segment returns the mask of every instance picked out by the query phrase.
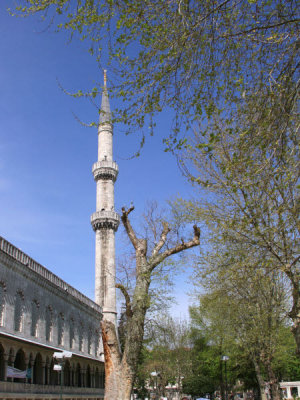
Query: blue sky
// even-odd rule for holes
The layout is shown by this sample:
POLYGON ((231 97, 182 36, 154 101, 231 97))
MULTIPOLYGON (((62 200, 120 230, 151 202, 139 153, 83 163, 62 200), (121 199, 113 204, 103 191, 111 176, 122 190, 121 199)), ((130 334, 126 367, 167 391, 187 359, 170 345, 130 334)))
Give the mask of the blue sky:
MULTIPOLYGON (((90 224, 90 215, 95 211, 96 187, 90 170, 97 157, 97 129, 82 127, 74 117, 73 113, 86 123, 98 119, 97 109, 85 99, 76 100, 63 93, 57 83, 57 78, 69 92, 92 87, 103 78, 95 60, 87 53, 83 44, 75 41, 68 45, 67 38, 50 30, 42 32, 46 26, 35 18, 19 18, 8 16, 4 6, 11 6, 11 1, 5 0, 2 4, 0 12, 0 209, 0 234, 70 284, 90 297, 94 298, 94 233, 90 224)), ((145 209, 148 201, 156 200, 162 205, 167 200, 178 195, 185 197, 192 195, 192 190, 181 175, 174 156, 164 152, 161 139, 168 129, 167 121, 162 117, 159 121, 156 136, 148 142, 139 159, 129 160, 138 147, 140 136, 126 137, 118 126, 114 131, 114 157, 119 166, 119 176, 115 186, 115 205, 117 210, 133 201, 136 209, 134 219, 135 223, 145 209)), ((173 314, 187 315, 188 300, 185 292, 191 289, 184 284, 189 273, 177 277, 175 295, 179 304, 172 309, 173 314)), ((118 254, 123 242, 121 228, 116 237, 118 254)))

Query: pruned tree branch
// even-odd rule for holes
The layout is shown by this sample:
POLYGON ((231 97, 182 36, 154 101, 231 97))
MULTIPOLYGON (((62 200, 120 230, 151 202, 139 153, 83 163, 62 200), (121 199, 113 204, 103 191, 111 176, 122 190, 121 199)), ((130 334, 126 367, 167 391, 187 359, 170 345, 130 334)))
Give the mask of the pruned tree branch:
POLYGON ((129 238, 135 249, 136 251, 138 248, 139 242, 132 227, 128 218, 128 215, 134 210, 134 206, 131 206, 127 211, 124 206, 123 208, 122 206, 122 214, 121 219, 126 231, 129 238))
POLYGON ((153 257, 149 260, 150 268, 152 270, 159 264, 163 261, 168 257, 174 254, 178 253, 182 251, 199 245, 200 243, 200 228, 195 225, 193 227, 194 231, 194 235, 193 239, 187 242, 182 241, 180 244, 178 244, 172 248, 165 251, 164 252, 153 257))
POLYGON ((131 302, 130 297, 125 287, 121 284, 116 284, 115 287, 121 290, 122 293, 125 299, 126 309, 126 315, 129 319, 130 318, 132 317, 132 313, 131 302))
POLYGON ((166 241, 167 236, 170 231, 170 229, 168 223, 165 221, 163 221, 163 230, 161 234, 159 242, 156 244, 154 248, 152 253, 152 257, 154 257, 161 249, 164 245, 166 241))

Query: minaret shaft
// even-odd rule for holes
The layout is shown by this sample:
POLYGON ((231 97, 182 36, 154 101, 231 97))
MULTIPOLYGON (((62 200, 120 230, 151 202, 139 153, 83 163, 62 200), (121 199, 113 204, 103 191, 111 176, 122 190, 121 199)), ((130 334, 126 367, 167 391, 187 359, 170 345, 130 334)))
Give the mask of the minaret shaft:
POLYGON ((110 131, 109 129, 105 130, 106 126, 100 127, 102 126, 99 126, 98 137, 98 161, 109 160, 107 161, 112 161, 113 148, 112 147, 112 128, 110 131))
POLYGON ((118 172, 118 166, 113 160, 113 132, 107 91, 106 86, 106 75, 105 75, 100 117, 100 121, 98 131, 98 160, 93 166, 93 173, 96 184, 96 211, 91 218, 91 223, 96 234, 95 251, 95 300, 103 309, 104 318, 116 324, 116 296, 115 281, 116 277, 115 256, 115 233, 119 224, 119 216, 114 210, 114 183, 116 180, 118 172))

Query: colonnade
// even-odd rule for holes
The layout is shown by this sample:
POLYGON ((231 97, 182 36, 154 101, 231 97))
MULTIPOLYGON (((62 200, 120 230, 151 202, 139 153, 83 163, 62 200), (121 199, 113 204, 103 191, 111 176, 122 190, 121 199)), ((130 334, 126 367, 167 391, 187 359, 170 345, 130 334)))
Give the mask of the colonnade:
MULTIPOLYGON (((60 385, 61 373, 53 369, 55 361, 52 357, 53 353, 47 349, 30 349, 30 346, 24 347, 7 347, 0 342, 0 380, 5 381, 23 382, 42 385, 60 385), (6 373, 8 365, 21 370, 31 370, 31 373, 25 378, 7 378, 6 373)), ((104 388, 104 363, 75 356, 68 360, 64 363, 63 372, 63 386, 94 388, 104 388)))

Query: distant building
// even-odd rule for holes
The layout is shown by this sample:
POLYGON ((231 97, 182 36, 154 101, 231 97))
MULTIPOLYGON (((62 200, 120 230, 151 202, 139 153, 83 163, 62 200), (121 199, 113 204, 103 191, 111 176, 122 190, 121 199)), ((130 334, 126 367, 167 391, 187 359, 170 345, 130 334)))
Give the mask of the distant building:
POLYGON ((282 398, 285 399, 293 399, 300 398, 300 381, 296 381, 294 382, 280 382, 280 388, 282 392, 282 398))

